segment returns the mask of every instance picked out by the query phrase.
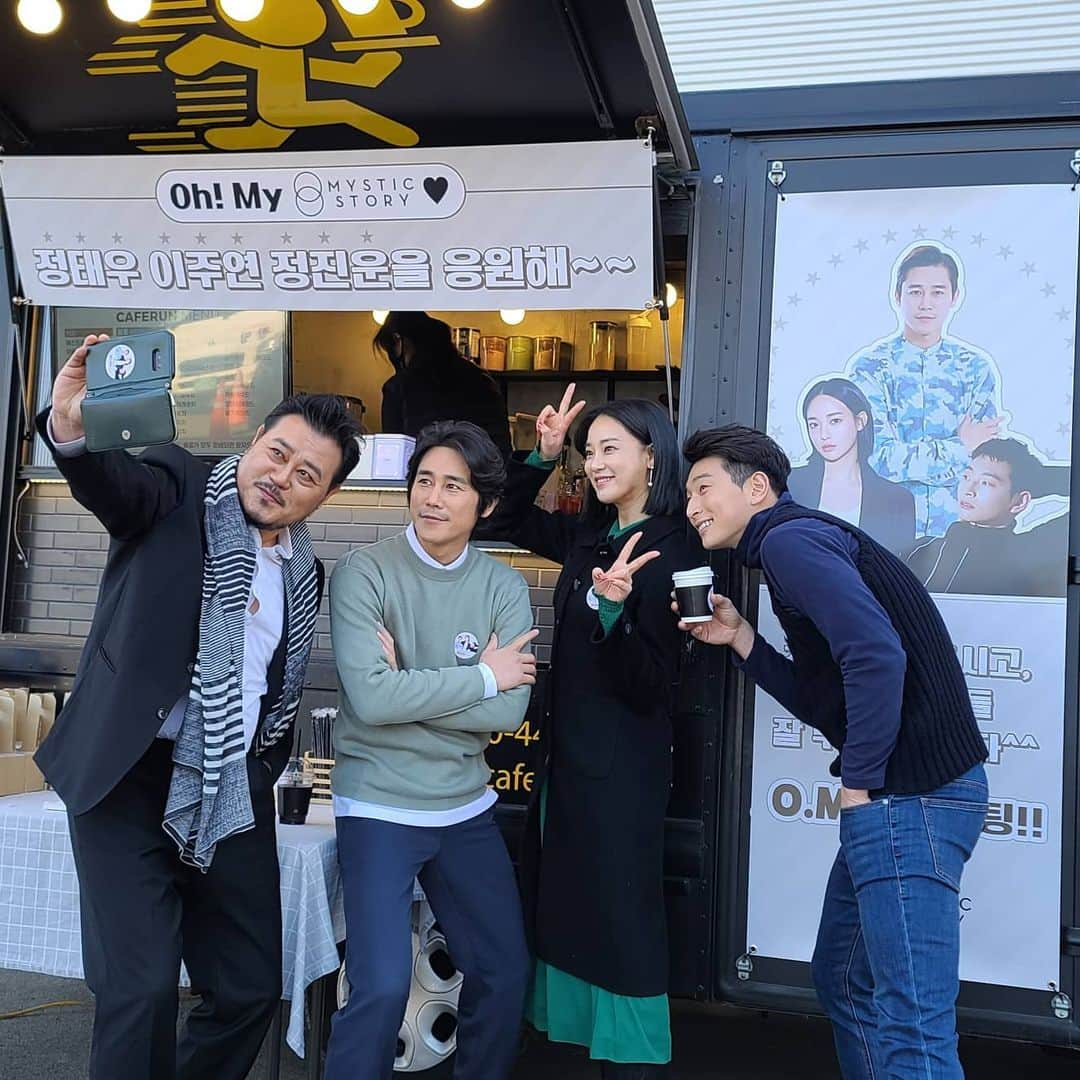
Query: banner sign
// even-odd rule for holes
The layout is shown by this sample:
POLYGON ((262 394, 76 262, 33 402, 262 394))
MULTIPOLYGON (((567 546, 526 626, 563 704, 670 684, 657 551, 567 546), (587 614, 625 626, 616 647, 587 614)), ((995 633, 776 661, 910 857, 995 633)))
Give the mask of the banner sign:
POLYGON ((636 141, 393 151, 74 158, 10 158, 0 161, 0 180, 25 295, 39 305, 300 310, 432 309, 451 310, 642 309, 653 294, 652 151, 636 141))
MULTIPOLYGON (((1079 204, 1067 185, 1013 185, 940 189, 790 193, 778 210, 773 290, 768 428, 792 458, 791 491, 796 500, 854 522, 902 557, 933 595, 948 626, 989 754, 990 811, 960 890, 963 980, 1043 990, 1060 983, 1060 947, 1066 643, 1066 577, 1079 204)), ((839 783, 828 772, 835 750, 762 691, 755 701, 747 945, 763 956, 809 962, 829 870, 838 845, 839 783)), ((785 642, 762 586, 758 628, 780 650, 785 642)))

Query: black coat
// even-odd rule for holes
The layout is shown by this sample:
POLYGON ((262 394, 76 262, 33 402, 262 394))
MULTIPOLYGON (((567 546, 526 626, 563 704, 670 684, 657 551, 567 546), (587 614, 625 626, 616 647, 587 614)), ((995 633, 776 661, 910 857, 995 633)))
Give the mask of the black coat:
MULTIPOLYGON (((903 559, 913 547, 915 539, 915 510, 914 497, 906 487, 882 477, 864 462, 861 467, 862 479, 862 496, 858 526, 879 543, 903 559)), ((812 509, 819 508, 824 472, 823 460, 816 454, 808 464, 791 470, 788 480, 788 488, 795 502, 812 509)))
MULTIPOLYGON (((204 494, 211 467, 176 445, 151 448, 137 459, 122 450, 55 459, 75 498, 97 517, 112 537, 93 622, 80 659, 72 691, 35 760, 72 815, 84 813, 98 804, 145 754, 174 704, 189 689, 197 649, 204 559, 204 494)), ((261 718, 265 717, 282 688, 287 640, 286 626, 269 668, 261 718)), ((292 739, 286 736, 265 751, 263 761, 276 779, 287 763, 292 739)), ((47 410, 38 417, 38 431, 51 447, 46 426, 47 410)), ((323 568, 317 563, 320 594, 323 568)))
POLYGON ((547 762, 542 790, 546 801, 542 846, 538 793, 529 808, 521 861, 526 920, 534 950, 543 961, 619 995, 648 996, 666 993, 668 956, 663 888, 664 820, 670 793, 673 695, 681 653, 686 641, 670 609, 671 573, 706 563, 702 550, 689 540, 684 517, 654 517, 643 523, 635 555, 656 549, 662 555, 639 570, 619 621, 606 637, 587 600, 593 567, 608 568, 632 533, 607 542, 608 528, 596 529, 569 515, 545 513, 532 502, 547 473, 511 461, 511 481, 497 523, 499 532, 519 545, 563 565, 554 594, 554 627, 551 668, 541 715, 547 762))
POLYGON ((438 367, 416 363, 400 369, 383 385, 381 417, 383 432, 404 434, 414 437, 430 423, 441 420, 468 420, 485 429, 504 456, 510 454, 511 446, 506 402, 493 380, 481 369, 467 360, 459 358, 438 367))

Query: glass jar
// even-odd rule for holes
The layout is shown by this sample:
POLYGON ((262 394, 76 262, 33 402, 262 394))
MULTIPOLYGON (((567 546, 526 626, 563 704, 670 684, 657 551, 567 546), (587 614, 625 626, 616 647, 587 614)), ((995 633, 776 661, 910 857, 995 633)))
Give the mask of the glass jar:
POLYGON ((509 342, 507 358, 507 369, 513 371, 531 371, 533 367, 535 350, 535 339, 524 335, 514 335, 509 338, 509 342))
POLYGON ((590 323, 590 337, 589 370, 615 370, 615 334, 617 323, 601 320, 590 323))

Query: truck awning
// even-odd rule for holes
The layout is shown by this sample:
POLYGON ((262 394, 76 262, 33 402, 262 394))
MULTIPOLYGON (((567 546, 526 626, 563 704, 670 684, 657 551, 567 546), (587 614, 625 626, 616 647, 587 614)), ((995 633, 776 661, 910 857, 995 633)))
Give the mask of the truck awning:
POLYGON ((472 10, 446 0, 265 0, 260 14, 245 23, 226 15, 226 0, 157 0, 140 23, 120 23, 101 0, 59 0, 64 19, 54 33, 37 35, 24 29, 9 6, 0 36, 0 140, 5 154, 80 154, 308 150, 586 141, 640 135, 653 119, 657 149, 671 151, 679 168, 693 168, 693 152, 650 0, 488 0, 472 10))

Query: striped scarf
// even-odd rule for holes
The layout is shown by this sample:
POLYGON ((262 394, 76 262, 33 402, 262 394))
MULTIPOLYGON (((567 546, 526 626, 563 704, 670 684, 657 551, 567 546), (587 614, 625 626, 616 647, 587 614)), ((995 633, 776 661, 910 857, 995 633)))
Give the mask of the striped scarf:
MULTIPOLYGON (((211 864, 218 842, 253 827, 254 820, 247 774, 242 684, 246 612, 256 565, 256 542, 241 506, 236 480, 238 456, 218 462, 208 480, 205 498, 205 551, 198 648, 189 697, 173 756, 174 767, 162 826, 179 847, 181 860, 206 872, 211 864)), ((282 693, 257 731, 251 751, 259 753, 286 736, 297 711, 315 627, 318 600, 315 554, 305 524, 291 527, 293 555, 282 563, 286 615, 283 630, 288 636, 282 693)))

